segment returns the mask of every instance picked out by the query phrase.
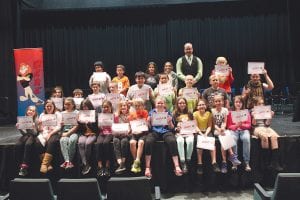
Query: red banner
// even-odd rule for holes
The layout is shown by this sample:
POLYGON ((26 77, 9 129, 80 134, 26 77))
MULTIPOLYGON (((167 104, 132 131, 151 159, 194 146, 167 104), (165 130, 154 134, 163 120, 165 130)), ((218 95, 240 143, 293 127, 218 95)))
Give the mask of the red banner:
POLYGON ((23 49, 14 49, 15 66, 17 85, 17 90, 18 112, 18 116, 22 116, 25 115, 26 108, 30 105, 36 105, 40 114, 43 109, 44 97, 44 81, 43 58, 43 48, 25 48, 23 49))

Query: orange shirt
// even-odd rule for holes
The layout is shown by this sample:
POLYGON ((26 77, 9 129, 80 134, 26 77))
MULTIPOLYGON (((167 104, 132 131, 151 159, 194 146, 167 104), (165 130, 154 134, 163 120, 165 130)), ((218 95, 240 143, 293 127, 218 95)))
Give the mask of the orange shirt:
POLYGON ((130 121, 139 119, 143 119, 147 120, 148 116, 148 111, 146 110, 139 110, 135 112, 132 112, 129 114, 128 119, 130 121))
POLYGON ((130 83, 128 77, 126 76, 122 76, 124 77, 120 78, 117 76, 113 78, 112 82, 117 82, 118 84, 118 91, 120 91, 122 90, 121 94, 122 93, 125 97, 127 94, 128 88, 130 87, 130 83), (126 89, 126 90, 123 89, 127 88, 126 89), (119 85, 120 84, 122 85, 119 85))

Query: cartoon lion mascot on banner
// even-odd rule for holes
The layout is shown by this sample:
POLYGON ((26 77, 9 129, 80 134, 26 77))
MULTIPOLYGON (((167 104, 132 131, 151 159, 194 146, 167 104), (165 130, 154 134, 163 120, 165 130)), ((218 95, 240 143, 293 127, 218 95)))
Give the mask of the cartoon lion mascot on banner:
POLYGON ((43 101, 36 96, 33 92, 32 88, 30 86, 30 82, 33 78, 32 70, 30 66, 29 65, 25 63, 22 63, 20 64, 19 73, 17 77, 17 81, 19 81, 25 92, 24 96, 20 96, 20 101, 26 101, 30 98, 32 102, 36 103, 37 104, 43 104, 43 101))

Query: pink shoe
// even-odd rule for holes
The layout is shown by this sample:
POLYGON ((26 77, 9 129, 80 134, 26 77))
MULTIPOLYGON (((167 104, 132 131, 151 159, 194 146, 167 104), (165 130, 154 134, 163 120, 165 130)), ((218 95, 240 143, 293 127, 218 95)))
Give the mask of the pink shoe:
POLYGON ((73 163, 72 162, 68 162, 66 166, 66 169, 70 169, 74 167, 73 163))
POLYGON ((68 163, 66 160, 65 162, 60 165, 60 167, 65 169, 67 167, 68 163))

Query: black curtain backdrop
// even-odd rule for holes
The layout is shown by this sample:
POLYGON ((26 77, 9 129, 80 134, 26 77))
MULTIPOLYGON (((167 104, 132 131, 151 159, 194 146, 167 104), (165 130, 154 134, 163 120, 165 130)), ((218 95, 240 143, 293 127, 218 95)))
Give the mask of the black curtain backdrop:
POLYGON ((183 54, 183 44, 189 41, 193 43, 195 54, 201 58, 204 64, 204 74, 201 82, 202 88, 208 87, 208 78, 217 56, 226 56, 233 69, 235 77, 234 87, 240 88, 248 79, 247 66, 247 61, 264 61, 271 77, 277 86, 289 85, 295 81, 294 68, 291 62, 290 37, 289 32, 287 6, 286 1, 277 1, 270 4, 268 0, 260 2, 227 2, 211 4, 199 4, 137 9, 92 10, 82 11, 75 10, 71 11, 43 11, 39 12, 29 11, 22 11, 22 47, 43 47, 45 51, 45 84, 47 88, 56 85, 63 85, 67 95, 76 87, 88 88, 88 79, 93 70, 92 64, 96 60, 102 60, 106 65, 106 69, 113 77, 115 73, 115 65, 122 63, 127 67, 127 72, 132 81, 133 74, 138 70, 144 70, 146 65, 150 61, 156 62, 161 70, 164 62, 169 60, 175 65, 176 59, 183 54))
POLYGON ((97 60, 101 60, 105 63, 106 71, 115 77, 115 65, 124 64, 127 68, 127 73, 134 84, 133 76, 136 71, 145 69, 148 62, 153 61, 157 63, 161 72, 164 61, 170 61, 175 65, 177 58, 183 55, 183 43, 192 42, 194 46, 194 54, 200 57, 204 64, 204 73, 201 83, 201 88, 208 88, 208 78, 217 56, 226 56, 232 68, 235 78, 234 86, 238 90, 248 80, 247 61, 264 61, 271 77, 275 83, 276 90, 286 85, 292 87, 299 76, 299 70, 292 60, 300 54, 297 53, 299 39, 297 30, 299 13, 296 8, 296 0, 230 1, 171 5, 165 6, 125 7, 83 9, 65 9, 61 10, 41 9, 21 9, 21 0, 0 0, 1 32, 0 42, 3 59, 0 59, 0 63, 4 66, 4 73, 0 73, 2 95, 10 96, 12 114, 16 110, 14 100, 16 96, 15 81, 12 52, 12 48, 39 47, 44 47, 45 87, 50 88, 56 85, 62 85, 67 96, 77 87, 88 90, 88 79, 94 69, 92 64, 97 60))
MULTIPOLYGON (((14 48, 15 44, 14 36, 15 32, 15 20, 16 20, 15 16, 17 5, 15 0, 0 0, 0 98, 6 99, 6 96, 8 99, 8 108, 4 108, 7 104, 0 105, 0 110, 9 110, 10 114, 9 118, 14 118, 16 111, 16 82, 14 73, 14 64, 12 54, 12 49, 14 48)), ((13 119, 6 119, 9 121, 13 119)), ((0 101, 3 102, 5 101, 0 101)), ((1 117, 1 112, 0 115, 1 117)))

